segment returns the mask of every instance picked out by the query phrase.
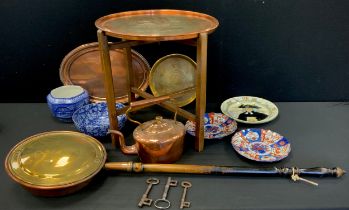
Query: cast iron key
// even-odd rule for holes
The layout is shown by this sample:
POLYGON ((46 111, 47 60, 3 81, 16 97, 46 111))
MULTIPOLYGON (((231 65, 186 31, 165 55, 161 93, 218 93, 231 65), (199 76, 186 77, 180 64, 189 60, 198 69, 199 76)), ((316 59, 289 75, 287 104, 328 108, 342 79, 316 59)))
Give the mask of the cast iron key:
POLYGON ((166 199, 168 191, 171 186, 177 186, 177 180, 171 180, 171 177, 169 177, 165 186, 164 192, 162 196, 162 198, 158 199, 154 202, 154 206, 159 209, 166 209, 170 207, 170 201, 166 199))
POLYGON ((138 204, 139 207, 143 207, 143 205, 145 205, 150 206, 152 202, 152 199, 148 198, 148 195, 153 185, 155 185, 159 183, 159 179, 155 178, 148 178, 146 181, 146 182, 148 185, 146 192, 143 194, 141 199, 139 203, 138 204))
POLYGON ((182 195, 180 207, 181 209, 185 208, 189 208, 190 206, 190 202, 186 201, 185 202, 186 195, 188 188, 189 188, 193 185, 191 183, 187 181, 183 181, 182 183, 181 181, 181 185, 184 189, 183 188, 183 193, 182 195))

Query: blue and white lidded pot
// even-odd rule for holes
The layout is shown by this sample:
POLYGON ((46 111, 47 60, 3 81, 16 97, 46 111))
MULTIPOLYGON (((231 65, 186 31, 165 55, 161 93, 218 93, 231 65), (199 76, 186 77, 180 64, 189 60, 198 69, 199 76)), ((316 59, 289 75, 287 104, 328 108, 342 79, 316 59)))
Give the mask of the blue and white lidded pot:
POLYGON ((47 96, 47 102, 53 116, 64 122, 72 122, 72 116, 75 111, 81 107, 89 103, 89 96, 87 91, 80 86, 72 85, 65 86, 61 86, 52 90, 47 96))

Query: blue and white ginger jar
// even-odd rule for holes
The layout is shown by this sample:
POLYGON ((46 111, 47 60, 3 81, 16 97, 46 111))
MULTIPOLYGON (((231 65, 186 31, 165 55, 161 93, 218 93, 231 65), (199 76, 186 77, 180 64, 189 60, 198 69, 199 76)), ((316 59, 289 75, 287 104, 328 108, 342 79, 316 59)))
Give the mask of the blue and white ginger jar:
POLYGON ((62 121, 67 122, 72 122, 72 116, 74 112, 83 106, 89 103, 89 96, 87 91, 80 86, 72 85, 66 85, 68 86, 63 86, 53 89, 47 96, 47 103, 51 111, 52 115, 62 121))

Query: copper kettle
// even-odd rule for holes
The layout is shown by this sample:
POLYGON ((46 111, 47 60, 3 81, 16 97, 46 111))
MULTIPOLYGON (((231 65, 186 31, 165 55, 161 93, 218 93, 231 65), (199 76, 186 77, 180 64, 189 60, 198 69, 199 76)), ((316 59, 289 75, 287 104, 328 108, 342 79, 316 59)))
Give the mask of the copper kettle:
MULTIPOLYGON (((177 161, 181 157, 183 150, 185 131, 185 126, 180 122, 176 120, 176 113, 174 119, 164 119, 160 116, 156 117, 156 119, 145 122, 136 127, 133 133, 133 137, 136 143, 131 146, 126 146, 123 134, 119 131, 113 130, 109 130, 110 133, 115 134, 119 136, 120 148, 124 154, 137 154, 142 162, 147 163, 171 163, 177 161)), ((126 113, 127 115, 132 110, 143 108, 150 105, 158 103, 170 99, 165 97, 157 97, 159 98, 133 102, 131 103, 129 108, 126 113)), ((128 117, 129 120, 133 122, 137 122, 128 117)))

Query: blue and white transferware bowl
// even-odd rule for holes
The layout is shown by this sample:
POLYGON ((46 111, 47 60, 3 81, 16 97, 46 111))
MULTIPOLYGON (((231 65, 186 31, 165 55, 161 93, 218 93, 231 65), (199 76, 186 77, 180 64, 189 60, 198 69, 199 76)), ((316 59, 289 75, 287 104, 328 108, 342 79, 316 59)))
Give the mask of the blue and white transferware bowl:
MULTIPOLYGON (((102 102, 98 103, 94 103, 86 105, 82 107, 74 113, 72 118, 74 123, 76 127, 79 131, 94 137, 101 137, 106 136, 109 128, 110 128, 108 111, 106 102, 102 102)), ((117 116, 118 122, 118 129, 121 130, 124 126, 127 119, 125 114, 117 116)), ((120 109, 126 106, 120 103, 116 103, 116 109, 120 109)))
MULTIPOLYGON (((205 113, 204 118, 204 138, 207 139, 217 139, 222 138, 231 134, 235 132, 237 128, 237 124, 236 121, 221 113, 215 113, 211 112, 213 113, 205 113)), ((195 136, 195 122, 188 120, 185 125, 185 127, 187 131, 190 135, 195 136)))
POLYGON ((235 150, 241 155, 249 159, 261 162, 271 162, 278 161, 288 156, 291 150, 291 146, 288 140, 284 137, 277 133, 270 130, 258 129, 247 129, 236 133, 232 138, 231 142, 235 150))
POLYGON ((89 96, 87 91, 80 86, 72 85, 66 85, 68 86, 63 86, 53 89, 46 97, 49 108, 53 116, 64 122, 71 122, 73 113, 81 107, 89 103, 89 96))

